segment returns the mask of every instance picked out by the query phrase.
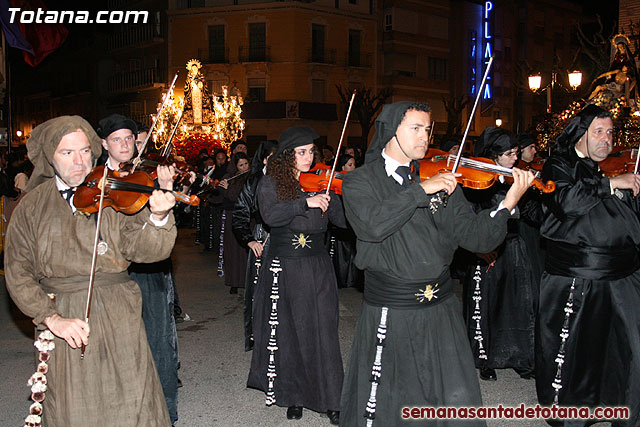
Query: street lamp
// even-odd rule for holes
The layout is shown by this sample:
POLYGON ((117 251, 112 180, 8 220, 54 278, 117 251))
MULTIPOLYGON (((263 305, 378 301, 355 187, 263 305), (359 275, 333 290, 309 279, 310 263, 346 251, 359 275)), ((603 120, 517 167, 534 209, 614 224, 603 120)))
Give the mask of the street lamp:
POLYGON ((501 118, 496 118, 495 121, 495 123, 497 127, 501 127, 501 126, 503 122, 501 118))
POLYGON ((22 136, 22 132, 21 130, 17 130, 16 132, 16 136, 19 138, 23 137, 22 136))
MULTIPOLYGON (((557 81, 557 72, 552 70, 551 76, 551 80, 548 85, 541 89, 542 77, 540 73, 528 76, 529 87, 532 92, 537 93, 542 90, 546 90, 547 106, 547 113, 551 113, 551 99, 553 87, 557 84, 563 87, 565 87, 557 81)), ((580 86, 582 79, 582 73, 579 71, 568 72, 569 84, 574 91, 580 86)))

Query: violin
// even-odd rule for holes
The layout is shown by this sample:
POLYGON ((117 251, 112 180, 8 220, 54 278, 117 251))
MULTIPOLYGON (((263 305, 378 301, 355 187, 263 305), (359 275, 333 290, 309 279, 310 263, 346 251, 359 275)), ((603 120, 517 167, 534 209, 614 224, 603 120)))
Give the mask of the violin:
MULTIPOLYGON (((205 178, 203 182, 205 183, 202 189, 198 194, 203 192, 211 188, 217 188, 220 184, 221 180, 217 179, 211 179, 209 175, 210 174, 208 174, 203 177, 205 178)), ((227 182, 231 181, 249 172, 251 170, 250 169, 243 172, 240 172, 228 178, 226 178, 227 182)))
MULTIPOLYGON (((173 165, 176 173, 175 179, 179 179, 177 185, 189 185, 189 181, 190 175, 193 171, 190 165, 183 161, 172 158, 166 158, 156 153, 148 153, 145 158, 134 158, 127 162, 120 163, 119 167, 121 171, 130 173, 136 164, 136 169, 144 171, 155 179, 156 177, 156 167, 162 165, 169 166, 173 165)), ((197 177, 203 178, 205 176, 194 172, 197 177)))
MULTIPOLYGON (((331 174, 329 170, 323 170, 311 171, 300 174, 299 180, 301 188, 304 192, 319 193, 327 190, 331 174)), ((337 194, 342 195, 342 178, 346 172, 336 172, 331 182, 330 191, 333 191, 337 194)))
POLYGON ((539 157, 535 157, 531 162, 526 162, 520 159, 515 166, 519 169, 524 170, 529 170, 534 171, 534 176, 536 172, 541 172, 544 165, 546 159, 539 157))
POLYGON ((323 170, 331 170, 331 166, 329 166, 323 163, 318 162, 307 172, 315 172, 323 170))
MULTIPOLYGON (((491 159, 479 157, 461 157, 461 161, 460 166, 457 171, 461 176, 457 178, 457 182, 468 188, 477 189, 485 189, 491 187, 495 182, 499 175, 503 175, 508 177, 512 177, 512 169, 496 165, 491 159)), ((425 180, 441 172, 451 172, 455 158, 447 152, 435 149, 430 149, 428 157, 420 161, 420 176, 421 180, 425 180)), ((531 185, 544 193, 549 193, 555 191, 555 182, 549 181, 545 184, 540 179, 535 178, 531 185)))
MULTIPOLYGON (((105 193, 103 206, 110 206, 115 210, 127 214, 134 214, 141 210, 147 202, 152 192, 157 189, 154 185, 154 180, 147 172, 139 171, 120 177, 116 172, 109 170, 103 182, 104 166, 100 166, 93 169, 87 176, 82 184, 77 188, 73 200, 74 206, 81 212, 88 214, 98 212, 101 189, 105 186, 105 193)), ((199 206, 199 198, 195 196, 190 196, 174 191, 160 189, 161 191, 170 192, 175 196, 177 201, 194 206, 199 206)))
POLYGON ((604 160, 599 163, 599 166, 604 175, 611 178, 620 175, 628 173, 634 173, 636 161, 638 154, 638 148, 634 149, 624 149, 611 154, 604 160))

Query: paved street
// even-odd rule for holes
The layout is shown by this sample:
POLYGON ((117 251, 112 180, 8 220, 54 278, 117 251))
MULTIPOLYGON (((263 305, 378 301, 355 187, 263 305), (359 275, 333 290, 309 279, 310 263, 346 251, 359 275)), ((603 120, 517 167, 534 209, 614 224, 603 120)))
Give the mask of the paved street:
MULTIPOLYGON (((237 295, 230 295, 221 278, 217 278, 213 252, 201 252, 200 247, 193 244, 194 232, 190 229, 181 229, 173 258, 182 308, 192 319, 178 324, 181 366, 179 375, 184 385, 180 390, 178 426, 198 427, 203 426, 330 426, 327 418, 306 409, 301 421, 287 421, 284 408, 265 406, 263 393, 245 388, 251 353, 244 353, 242 331, 242 299, 237 295)), ((30 404, 27 380, 34 370, 32 338, 33 333, 30 321, 24 318, 11 303, 4 286, 0 292, 0 410, 3 426, 22 426, 30 404)), ((536 403, 534 382, 520 379, 512 370, 498 371, 498 381, 489 383, 481 381, 485 405, 491 406, 499 404, 516 406, 523 402, 531 406, 536 403)), ((340 338, 343 358, 346 362, 362 297, 356 290, 344 289, 340 291, 340 338)), ((541 421, 499 421, 489 422, 489 426, 545 426, 541 421)), ((420 425, 413 422, 408 425, 420 425)))

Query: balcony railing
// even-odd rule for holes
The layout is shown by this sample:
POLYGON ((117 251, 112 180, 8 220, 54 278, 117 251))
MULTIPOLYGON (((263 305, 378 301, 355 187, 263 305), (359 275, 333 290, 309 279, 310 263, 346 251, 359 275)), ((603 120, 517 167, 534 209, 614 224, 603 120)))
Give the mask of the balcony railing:
POLYGON ((270 46, 252 47, 244 46, 240 46, 239 49, 239 54, 238 54, 240 62, 271 62, 270 51, 270 46))
POLYGON ((156 69, 147 69, 117 74, 109 78, 107 88, 110 93, 126 92, 132 90, 136 90, 153 87, 166 82, 164 70, 156 69))
POLYGON ((198 56, 200 60, 203 64, 229 63, 229 49, 226 47, 223 48, 198 48, 198 56))
POLYGON ((125 26, 126 30, 116 33, 109 37, 108 43, 109 49, 117 49, 144 44, 155 41, 162 41, 165 37, 162 25, 144 24, 142 25, 135 25, 125 26))
POLYGON ((332 64, 336 64, 336 49, 324 49, 320 50, 316 49, 317 50, 309 49, 308 54, 309 62, 314 63, 332 64))

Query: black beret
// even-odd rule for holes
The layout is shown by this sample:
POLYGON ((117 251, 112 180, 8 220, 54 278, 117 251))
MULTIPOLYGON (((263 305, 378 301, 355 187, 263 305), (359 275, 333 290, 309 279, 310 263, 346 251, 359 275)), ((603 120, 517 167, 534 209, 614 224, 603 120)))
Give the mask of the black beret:
POLYGON ((278 148, 272 157, 278 157, 285 149, 292 149, 304 145, 312 144, 319 136, 310 126, 293 126, 284 131, 280 136, 278 143, 278 148))
POLYGON ((118 114, 113 114, 109 116, 100 120, 99 123, 99 127, 97 131, 98 135, 103 139, 106 139, 110 134, 121 129, 128 129, 132 131, 134 135, 137 134, 137 128, 136 123, 132 120, 122 115, 118 114))

